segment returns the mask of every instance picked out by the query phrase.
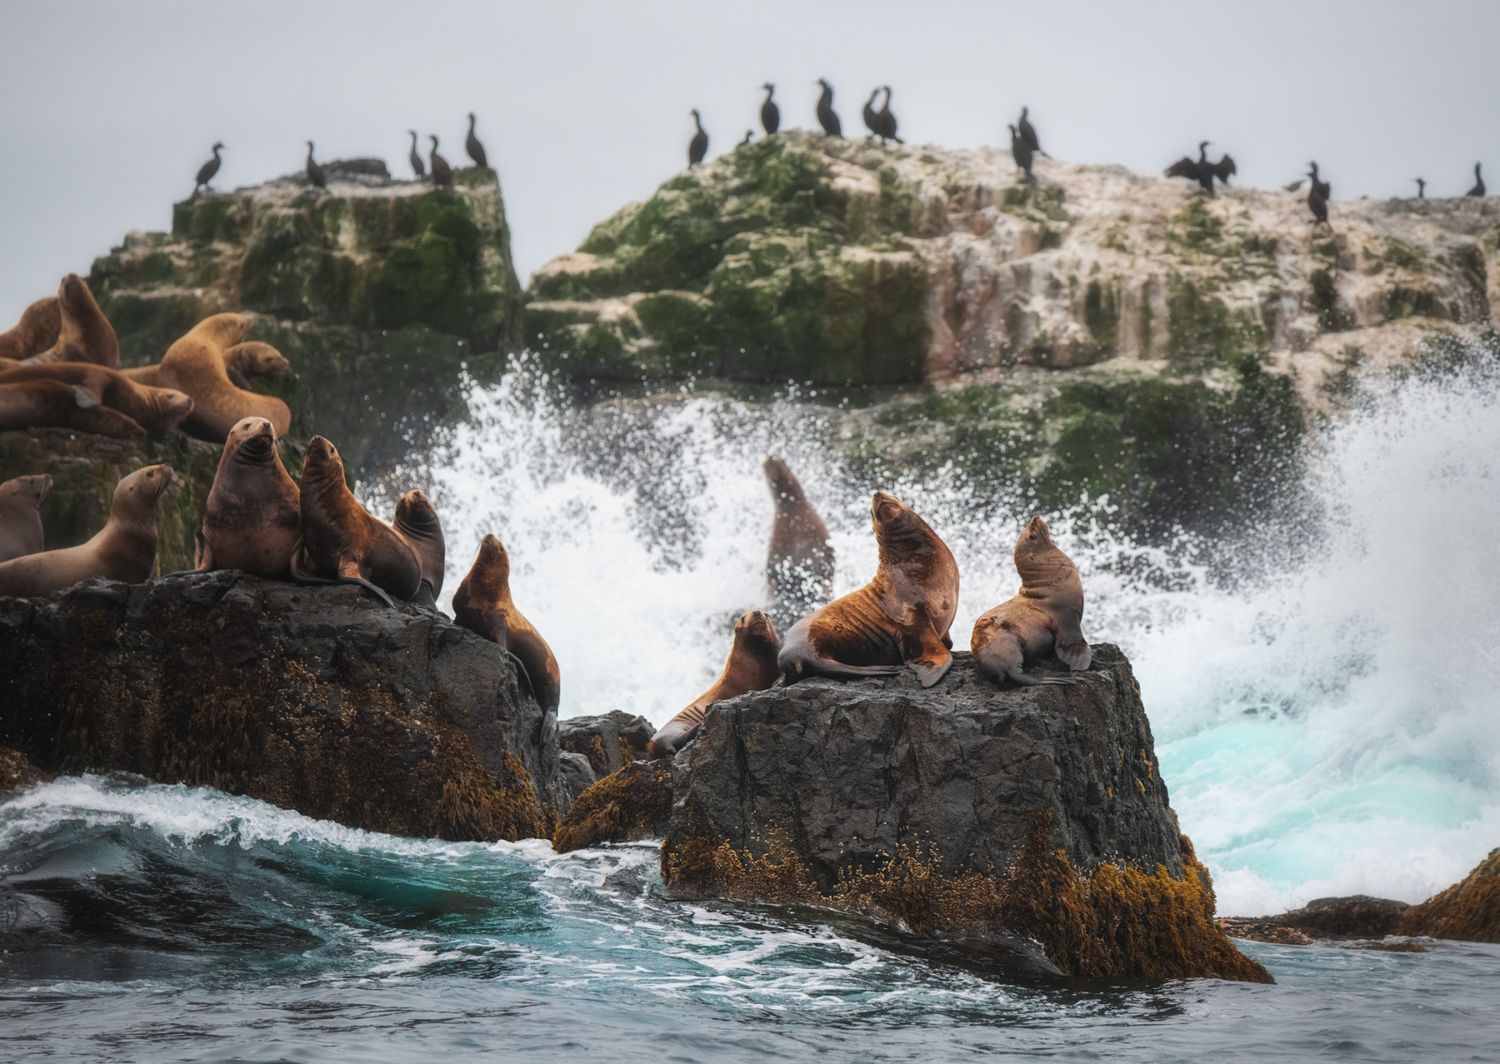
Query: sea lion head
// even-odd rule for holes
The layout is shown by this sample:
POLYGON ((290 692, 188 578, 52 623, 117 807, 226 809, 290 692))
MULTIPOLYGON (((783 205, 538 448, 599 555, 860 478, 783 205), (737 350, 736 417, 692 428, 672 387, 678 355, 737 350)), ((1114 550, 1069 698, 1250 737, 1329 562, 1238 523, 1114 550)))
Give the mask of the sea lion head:
POLYGON ((201 320, 190 331, 190 335, 194 335, 221 348, 228 348, 239 344, 248 330, 251 320, 248 315, 232 312, 221 312, 201 320))
POLYGON ((183 421, 194 409, 194 400, 184 392, 174 389, 141 385, 149 401, 160 413, 169 426, 176 425, 183 421))
POLYGON ((58 293, 60 302, 71 310, 81 307, 92 301, 92 295, 87 285, 79 275, 70 273, 63 278, 60 284, 58 293))
POLYGON ((0 504, 15 501, 25 501, 38 509, 49 492, 54 482, 49 474, 35 474, 17 477, 0 484, 0 504))
POLYGON ((1024 583, 1037 584, 1048 582, 1060 567, 1071 567, 1073 562, 1055 545, 1045 520, 1040 516, 1034 516, 1022 530, 1017 540, 1014 552, 1014 563, 1024 583))
POLYGON ((235 345, 234 353, 240 361, 242 372, 257 376, 280 376, 290 371, 291 363, 279 350, 270 344, 260 341, 250 341, 235 345))
POLYGON ((744 651, 774 661, 780 649, 780 640, 769 615, 764 611, 757 609, 745 611, 736 621, 734 631, 734 645, 736 652, 744 651))
POLYGON ((303 464, 302 477, 304 481, 311 480, 315 482, 336 479, 342 483, 344 474, 341 458, 337 449, 326 437, 314 436, 308 442, 303 464))
POLYGON ((404 494, 398 502, 395 514, 396 522, 404 528, 423 535, 440 534, 441 530, 439 519, 434 506, 423 491, 415 489, 404 494))
POLYGON ((800 483, 784 460, 776 456, 768 456, 763 462, 763 469, 771 488, 773 498, 779 503, 783 501, 800 501, 805 497, 800 483))
POLYGON ((464 581, 476 598, 482 601, 494 602, 508 597, 509 561, 507 553, 499 538, 487 533, 482 541, 475 561, 464 581))
POLYGON ((247 417, 234 424, 226 438, 226 448, 230 449, 236 461, 259 465, 272 461, 276 455, 274 427, 268 419, 257 417, 247 417))
POLYGON ((124 477, 118 482, 113 499, 112 508, 124 506, 135 512, 154 513, 155 504, 162 494, 177 481, 175 473, 171 465, 157 464, 144 467, 124 477))
POLYGON ((873 497, 871 507, 872 524, 882 561, 905 556, 930 544, 933 534, 926 522, 895 496, 878 490, 873 497))

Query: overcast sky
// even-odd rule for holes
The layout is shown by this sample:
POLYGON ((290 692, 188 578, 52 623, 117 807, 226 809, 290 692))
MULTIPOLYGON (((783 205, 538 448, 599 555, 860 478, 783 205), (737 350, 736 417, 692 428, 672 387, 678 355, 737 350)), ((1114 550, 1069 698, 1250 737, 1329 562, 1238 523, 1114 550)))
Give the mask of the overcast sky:
POLYGON ((818 76, 833 80, 846 130, 862 131, 859 107, 868 88, 889 82, 905 139, 954 147, 1006 143, 1006 122, 1027 102, 1045 147, 1060 158, 1158 170, 1206 137, 1237 158, 1241 183, 1267 186, 1291 180, 1315 156, 1340 197, 1408 195, 1421 174, 1433 195, 1462 194, 1472 183, 1471 165, 1484 159, 1500 192, 1500 1, 1192 2, 813 2, 631 0, 452 3, 322 2, 154 3, 0 0, 0 136, 4 194, 0 206, 0 329, 69 270, 82 273, 130 229, 164 229, 216 138, 228 146, 216 187, 242 186, 298 169, 309 137, 323 159, 378 154, 404 177, 407 127, 439 133, 449 160, 463 160, 464 113, 472 109, 504 190, 520 274, 577 245, 595 222, 651 190, 684 164, 693 106, 702 110, 715 155, 756 125, 762 81, 777 82, 784 126, 811 126, 818 76))

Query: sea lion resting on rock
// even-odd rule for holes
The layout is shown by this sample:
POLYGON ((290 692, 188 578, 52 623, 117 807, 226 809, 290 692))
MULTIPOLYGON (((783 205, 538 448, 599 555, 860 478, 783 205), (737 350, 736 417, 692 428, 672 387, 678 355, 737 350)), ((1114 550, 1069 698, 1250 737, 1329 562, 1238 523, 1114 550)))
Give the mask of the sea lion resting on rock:
POLYGON ((32 554, 0 563, 0 595, 23 597, 44 596, 92 577, 103 577, 137 584, 149 578, 155 567, 157 544, 156 511, 160 495, 176 480, 172 468, 166 465, 150 465, 130 474, 118 481, 105 527, 83 545, 32 554))
POLYGON ((732 647, 721 673, 713 685, 659 729, 648 742, 648 756, 652 759, 672 756, 695 736, 713 703, 752 691, 764 690, 772 686, 780 674, 777 659, 781 645, 769 615, 759 610, 750 610, 736 621, 732 647))
POLYGON ((1089 668, 1093 654, 1080 629, 1084 603, 1081 579, 1072 560, 1054 544, 1045 521, 1039 516, 1032 518, 1018 538, 1013 555, 1022 583, 1017 595, 983 614, 974 625, 970 646, 979 669, 1000 683, 1006 677, 1021 685, 1068 684, 1074 681, 1061 677, 1033 677, 1022 672, 1022 665, 1052 652, 1075 672, 1089 668))
POLYGON ((509 586, 509 557, 500 541, 492 535, 485 535, 474 563, 455 593, 453 600, 454 617, 457 623, 508 650, 523 668, 525 677, 535 699, 544 712, 555 713, 560 703, 560 672, 555 656, 538 631, 515 606, 509 586))
POLYGON ((107 367, 75 362, 51 362, 47 363, 29 363, 13 367, 0 367, 0 384, 17 383, 34 380, 56 380, 81 387, 99 398, 106 407, 118 411, 148 430, 165 430, 179 425, 193 410, 193 401, 181 391, 143 384, 107 367))
MULTIPOLYGON (((245 341, 223 349, 222 355, 227 374, 237 387, 248 388, 247 377, 280 376, 290 370, 291 363, 276 347, 261 341, 245 341)), ((139 383, 162 387, 170 386, 163 377, 160 363, 143 366, 125 368, 119 371, 139 383)))
POLYGON ((119 364, 119 344, 115 330, 99 307, 86 283, 77 274, 69 274, 61 282, 58 293, 60 320, 57 338, 50 348, 32 355, 27 361, 32 363, 65 361, 93 363, 115 369, 119 364))
POLYGON ((46 474, 35 474, 13 478, 0 484, 0 562, 42 551, 44 546, 44 532, 39 508, 52 487, 52 477, 46 474))
POLYGON ((264 577, 278 579, 290 578, 292 557, 300 538, 300 491, 281 463, 271 423, 264 418, 241 419, 229 433, 207 500, 199 540, 198 570, 236 569, 264 577))
POLYGON ((226 313, 206 318, 169 347, 158 368, 159 380, 189 395, 194 400, 194 411, 183 423, 183 429, 191 435, 216 442, 223 440, 236 423, 246 417, 262 417, 272 422, 278 438, 285 436, 291 427, 291 412, 284 400, 240 388, 230 379, 225 362, 225 352, 241 341, 250 320, 245 315, 226 313))
POLYGON ((434 507, 426 495, 421 490, 412 490, 403 495, 396 508, 392 525, 395 531, 412 549, 419 559, 421 570, 421 586, 413 601, 419 605, 434 608, 443 583, 445 562, 445 543, 441 525, 434 507))
POLYGON ((870 508, 879 551, 879 564, 874 578, 865 586, 838 599, 793 625, 786 635, 778 660, 786 685, 812 675, 848 678, 894 675, 903 663, 911 667, 924 687, 934 686, 952 665, 950 627, 956 611, 960 576, 951 552, 925 521, 891 494, 876 491, 870 508))
POLYGON ((828 601, 832 595, 835 559, 826 526, 807 499, 798 479, 783 460, 775 456, 766 458, 763 466, 775 505, 775 514, 767 560, 768 589, 773 607, 790 621, 805 615, 828 601))
POLYGON ((131 418, 102 404, 99 396, 82 387, 57 380, 33 380, 13 383, 0 382, 0 430, 52 427, 69 429, 121 439, 133 439, 145 436, 145 430, 131 418))
POLYGON ((393 599, 411 600, 420 589, 421 565, 415 551, 388 525, 371 515, 347 488, 342 460, 331 441, 315 435, 308 443, 300 485, 301 548, 294 552, 291 571, 294 578, 304 582, 348 582, 362 585, 389 605, 394 605, 393 599))
POLYGON ((0 358, 20 361, 50 349, 57 341, 61 326, 60 302, 57 296, 53 295, 33 302, 24 311, 18 324, 8 331, 0 334, 0 358))

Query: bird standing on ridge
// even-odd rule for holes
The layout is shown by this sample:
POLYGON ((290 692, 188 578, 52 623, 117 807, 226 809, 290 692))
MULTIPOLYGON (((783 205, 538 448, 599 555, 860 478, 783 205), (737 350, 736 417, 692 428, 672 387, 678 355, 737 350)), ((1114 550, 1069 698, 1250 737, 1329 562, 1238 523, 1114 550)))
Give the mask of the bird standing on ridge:
POLYGON ((220 169, 221 163, 220 151, 225 147, 222 143, 216 142, 212 148, 212 158, 204 163, 197 172, 195 184, 194 195, 201 189, 207 189, 210 182, 220 169))
POLYGON ((747 129, 743 138, 739 145, 741 147, 749 145, 753 139, 753 130, 747 129))
POLYGON ((314 159, 314 144, 310 139, 307 143, 307 155, 305 163, 305 172, 309 184, 318 189, 326 189, 327 185, 326 177, 322 167, 314 159))
POLYGON ((762 87, 766 92, 766 97, 761 106, 760 115, 763 128, 767 135, 775 134, 778 130, 780 117, 779 106, 773 101, 774 83, 763 83, 762 87))
POLYGON ((822 91, 817 104, 817 116, 825 135, 836 137, 842 137, 840 120, 833 108, 833 90, 830 84, 824 79, 820 78, 816 83, 821 86, 822 91))
POLYGON ((468 154, 475 166, 482 169, 487 168, 487 158, 485 150, 475 133, 475 113, 468 113, 469 125, 465 145, 468 154))
POLYGON ((420 179, 426 176, 426 168, 417 148, 418 136, 414 130, 409 130, 411 141, 409 153, 409 162, 414 172, 415 177, 420 179))
POLYGON ((1417 199, 1425 199, 1425 186, 1426 182, 1423 178, 1419 177, 1414 180, 1418 187, 1417 199))
POLYGON ((1325 203, 1331 198, 1331 188, 1330 184, 1321 180, 1319 172, 1319 167, 1316 161, 1310 161, 1308 176, 1312 183, 1313 189, 1325 203))
POLYGON ((696 127, 696 132, 690 142, 688 153, 690 167, 701 164, 705 158, 709 142, 708 135, 701 124, 701 117, 697 109, 693 109, 691 113, 696 127))
POLYGON ((1047 152, 1040 148, 1038 137, 1034 127, 1029 121, 1028 114, 1029 108, 1023 105, 1018 125, 1019 133, 1033 152, 1051 158, 1047 152))
POLYGON ((1165 176, 1186 178, 1195 181, 1211 195, 1213 194, 1213 172, 1206 156, 1206 148, 1210 141, 1202 141, 1199 145, 1199 156, 1197 160, 1184 156, 1167 168, 1164 172, 1165 176))
POLYGON ((867 140, 877 136, 881 139, 881 144, 885 143, 881 121, 877 110, 874 104, 881 90, 878 86, 871 93, 869 98, 863 106, 862 112, 864 122, 869 132, 867 140))
POLYGON ((1314 226, 1320 225, 1329 225, 1328 208, 1328 198, 1332 188, 1328 183, 1321 180, 1317 171, 1317 163, 1310 163, 1311 168, 1308 176, 1311 180, 1311 186, 1307 199, 1307 203, 1314 220, 1314 226))
POLYGON ((438 152, 439 140, 436 135, 428 135, 431 145, 429 155, 429 165, 434 185, 443 188, 451 188, 453 184, 451 167, 443 156, 438 152))
POLYGON ((1486 187, 1481 174, 1481 163, 1476 162, 1474 166, 1474 171, 1476 182, 1475 186, 1468 191, 1466 195, 1470 197, 1483 198, 1486 194, 1486 187))
POLYGON ((883 86, 886 96, 885 100, 877 116, 881 129, 882 140, 892 140, 899 144, 905 143, 897 134, 897 121, 890 107, 891 99, 891 90, 889 86, 883 86))
POLYGON ((1009 128, 1011 136, 1011 148, 1014 161, 1025 173, 1025 180, 1029 183, 1034 181, 1032 172, 1033 150, 1023 137, 1019 133, 1015 124, 1010 124, 1009 128))

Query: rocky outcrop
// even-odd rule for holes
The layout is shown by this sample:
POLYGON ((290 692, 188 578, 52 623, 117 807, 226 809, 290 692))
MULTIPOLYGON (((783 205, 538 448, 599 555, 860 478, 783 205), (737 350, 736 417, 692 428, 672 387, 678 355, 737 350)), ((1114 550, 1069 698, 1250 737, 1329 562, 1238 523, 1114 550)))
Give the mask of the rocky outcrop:
POLYGON ((290 358, 296 377, 271 385, 292 405, 295 437, 319 432, 335 440, 357 476, 406 455, 403 433, 424 423, 463 415, 461 383, 465 369, 481 379, 496 374, 519 336, 521 295, 510 256, 510 231, 496 175, 492 170, 459 169, 451 192, 422 182, 392 180, 378 159, 325 164, 331 177, 327 192, 314 191, 300 174, 225 193, 206 192, 174 205, 171 233, 136 232, 95 262, 88 281, 119 334, 124 365, 155 362, 174 339, 207 314, 230 310, 254 314, 251 338, 271 342, 290 358))
POLYGON ((48 779, 47 775, 19 751, 5 747, 0 747, 0 792, 22 788, 48 779))
POLYGON ((942 684, 924 691, 911 675, 857 682, 814 680, 742 696, 714 705, 697 739, 677 756, 672 783, 675 798, 661 859, 665 884, 677 896, 712 896, 829 906, 878 919, 913 933, 1020 945, 1053 970, 1080 976, 1269 978, 1261 966, 1240 954, 1214 925, 1212 882, 1179 830, 1157 767, 1150 730, 1129 664, 1117 648, 1096 646, 1095 665, 1073 685, 1004 690, 982 677, 962 652, 942 684))
POLYGON ((1301 394, 1310 404, 1359 363, 1382 365, 1405 358, 1429 335, 1475 335, 1500 317, 1500 205, 1491 200, 1335 201, 1333 230, 1312 228, 1302 195, 1235 188, 1209 201, 1186 181, 1136 174, 1121 168, 1041 160, 1035 186, 1025 186, 1005 149, 957 150, 915 145, 887 147, 790 131, 752 143, 675 177, 595 228, 577 251, 549 262, 530 281, 526 340, 552 353, 553 364, 574 377, 619 380, 699 374, 760 382, 891 384, 1005 375, 1015 366, 1066 368, 1116 363, 1176 374, 1233 365, 1246 355, 1282 370, 1295 363, 1301 394))
POLYGON ((573 717, 559 722, 559 743, 562 750, 583 755, 587 758, 595 777, 599 778, 616 772, 635 761, 646 758, 647 745, 656 728, 643 717, 616 710, 605 714, 573 717))
POLYGON ((1229 934, 1235 937, 1284 944, 1299 945, 1328 940, 1377 939, 1401 933, 1404 915, 1410 905, 1396 900, 1357 895, 1316 899, 1302 907, 1276 916, 1220 918, 1219 925, 1229 934))
POLYGON ((1426 901, 1405 910, 1401 928, 1404 933, 1470 941, 1495 943, 1500 942, 1500 849, 1495 849, 1460 882, 1442 891, 1426 901))
POLYGON ((514 664, 499 648, 430 611, 404 605, 389 609, 354 586, 304 586, 261 580, 232 571, 164 578, 135 586, 93 579, 47 600, 0 599, 0 745, 14 748, 46 772, 127 771, 161 782, 212 786, 367 830, 459 840, 513 839, 549 835, 557 766, 556 723, 518 685, 514 664))
POLYGON ((658 838, 666 832, 672 807, 672 777, 670 761, 634 762, 598 780, 580 794, 561 817, 553 835, 553 846, 559 853, 603 844, 658 838))

